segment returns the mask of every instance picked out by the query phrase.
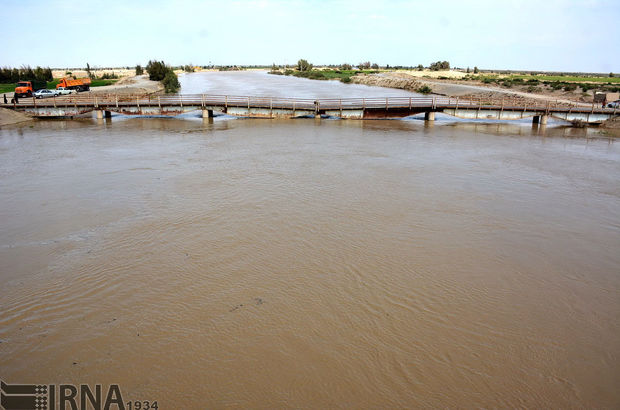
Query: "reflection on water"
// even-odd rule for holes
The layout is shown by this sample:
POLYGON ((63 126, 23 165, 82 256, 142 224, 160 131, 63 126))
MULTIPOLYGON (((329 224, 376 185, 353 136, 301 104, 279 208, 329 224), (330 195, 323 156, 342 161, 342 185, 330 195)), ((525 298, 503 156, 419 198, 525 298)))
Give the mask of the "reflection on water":
POLYGON ((120 383, 125 398, 158 400, 161 408, 246 407, 618 407, 620 376, 620 253, 620 151, 616 143, 593 130, 526 126, 514 123, 387 121, 209 119, 189 118, 114 118, 110 121, 42 121, 0 130, 0 282, 0 359, 2 380, 15 383, 120 383))

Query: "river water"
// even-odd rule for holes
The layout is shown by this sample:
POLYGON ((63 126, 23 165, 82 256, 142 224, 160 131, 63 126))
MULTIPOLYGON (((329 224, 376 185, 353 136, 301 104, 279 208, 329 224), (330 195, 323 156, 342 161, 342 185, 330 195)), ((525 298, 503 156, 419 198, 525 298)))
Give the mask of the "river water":
MULTIPOLYGON (((441 116, 434 124, 418 120, 376 121, 234 119, 224 116, 204 121, 194 114, 175 119, 114 117, 110 120, 43 121, 0 129, 0 378, 7 383, 120 384, 124 400, 157 400, 160 408, 283 408, 506 407, 618 408, 620 400, 620 145, 596 131, 553 126, 534 128, 528 123, 464 122, 441 116)), ((298 97, 401 95, 401 91, 245 73, 196 73, 181 78, 185 91, 255 95, 282 95, 298 97)))

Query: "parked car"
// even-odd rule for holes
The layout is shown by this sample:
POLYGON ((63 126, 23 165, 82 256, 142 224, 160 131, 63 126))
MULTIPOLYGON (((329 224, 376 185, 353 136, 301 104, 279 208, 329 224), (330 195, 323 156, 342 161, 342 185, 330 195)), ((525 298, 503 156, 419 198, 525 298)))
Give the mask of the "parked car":
POLYGON ((57 94, 60 95, 67 95, 75 93, 77 93, 77 91, 73 89, 68 89, 64 87, 58 87, 56 90, 57 94))
POLYGON ((616 100, 616 101, 611 102, 607 104, 607 107, 610 108, 620 108, 620 100, 616 100))
POLYGON ((33 96, 38 99, 42 98, 46 98, 55 97, 57 94, 56 90, 42 89, 35 92, 34 92, 33 96))

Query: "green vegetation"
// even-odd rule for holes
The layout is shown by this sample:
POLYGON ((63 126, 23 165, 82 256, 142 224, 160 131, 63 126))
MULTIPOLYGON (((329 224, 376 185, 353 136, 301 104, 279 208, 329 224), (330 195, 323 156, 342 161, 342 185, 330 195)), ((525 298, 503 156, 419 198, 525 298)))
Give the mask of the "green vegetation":
POLYGON ((448 70, 450 69, 450 63, 447 61, 438 61, 430 64, 429 68, 433 71, 448 70))
POLYGON ((22 66, 20 69, 16 68, 4 67, 0 69, 0 83, 8 84, 11 83, 16 83, 19 81, 52 81, 52 72, 49 67, 45 68, 38 66, 33 70, 30 66, 22 66))
POLYGON ((510 88, 514 86, 527 86, 528 90, 533 89, 538 91, 542 91, 546 88, 556 91, 562 90, 566 92, 576 92, 580 87, 582 94, 592 90, 607 92, 616 92, 620 91, 620 78, 612 77, 603 77, 600 75, 567 75, 559 74, 555 75, 545 74, 487 74, 485 75, 468 75, 462 78, 462 80, 474 80, 479 81, 485 84, 495 84, 510 88))
POLYGON ((114 79, 118 79, 119 78, 118 75, 117 75, 113 73, 105 73, 99 77, 99 79, 108 80, 114 79))
POLYGON ((91 71, 91 69, 89 63, 87 63, 86 69, 85 69, 88 76, 91 80, 95 78, 94 74, 91 71))
POLYGON ((299 59, 297 65, 297 70, 301 72, 307 72, 312 70, 313 66, 313 65, 306 60, 304 59, 299 59))
POLYGON ((13 92, 15 88, 15 83, 0 83, 0 93, 4 93, 13 92))
POLYGON ((135 70, 136 75, 142 75, 144 72, 143 67, 142 69, 141 65, 136 65, 135 70))
POLYGON ((195 72, 195 69, 193 65, 192 64, 188 64, 181 67, 182 68, 184 72, 195 72))
POLYGON ((425 85, 416 89, 416 92, 426 95, 426 94, 430 94, 432 91, 432 90, 429 86, 425 85))
POLYGON ((180 87, 180 82, 179 84, 178 78, 174 71, 170 70, 166 74, 162 82, 163 85, 166 93, 173 93, 178 91, 180 87))
MULTIPOLYGON (((95 87, 111 85, 117 82, 119 80, 117 79, 93 79, 95 80, 91 80, 91 84, 90 87, 95 87)), ((48 88, 50 88, 49 86, 48 84, 48 88)))
POLYGON ((146 71, 147 71, 149 75, 149 79, 155 81, 161 81, 164 86, 166 93, 172 93, 177 92, 180 87, 177 76, 176 75, 171 67, 167 65, 162 61, 149 61, 146 67, 146 71))
POLYGON ((320 70, 316 69, 312 69, 305 71, 287 69, 283 72, 278 68, 274 69, 273 66, 269 74, 293 76, 317 80, 339 80, 344 83, 351 83, 351 77, 358 74, 369 74, 378 73, 378 70, 355 70, 351 69, 347 70, 339 69, 326 69, 320 70))

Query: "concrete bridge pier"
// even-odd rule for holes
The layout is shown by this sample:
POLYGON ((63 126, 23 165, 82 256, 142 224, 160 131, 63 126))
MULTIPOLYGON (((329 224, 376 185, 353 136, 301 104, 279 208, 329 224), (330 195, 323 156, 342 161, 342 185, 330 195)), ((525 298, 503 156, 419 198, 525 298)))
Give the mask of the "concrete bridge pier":
POLYGON ((202 110, 202 118, 213 118, 213 110, 202 110))
POLYGON ((535 115, 533 118, 533 123, 535 124, 539 124, 546 125, 548 120, 548 115, 544 115, 535 115))
POLYGON ((429 111, 431 112, 425 112, 424 119, 427 121, 435 121, 435 112, 433 111, 429 111))
POLYGON ((96 110, 96 118, 99 119, 107 118, 111 118, 111 112, 106 110, 96 110))

